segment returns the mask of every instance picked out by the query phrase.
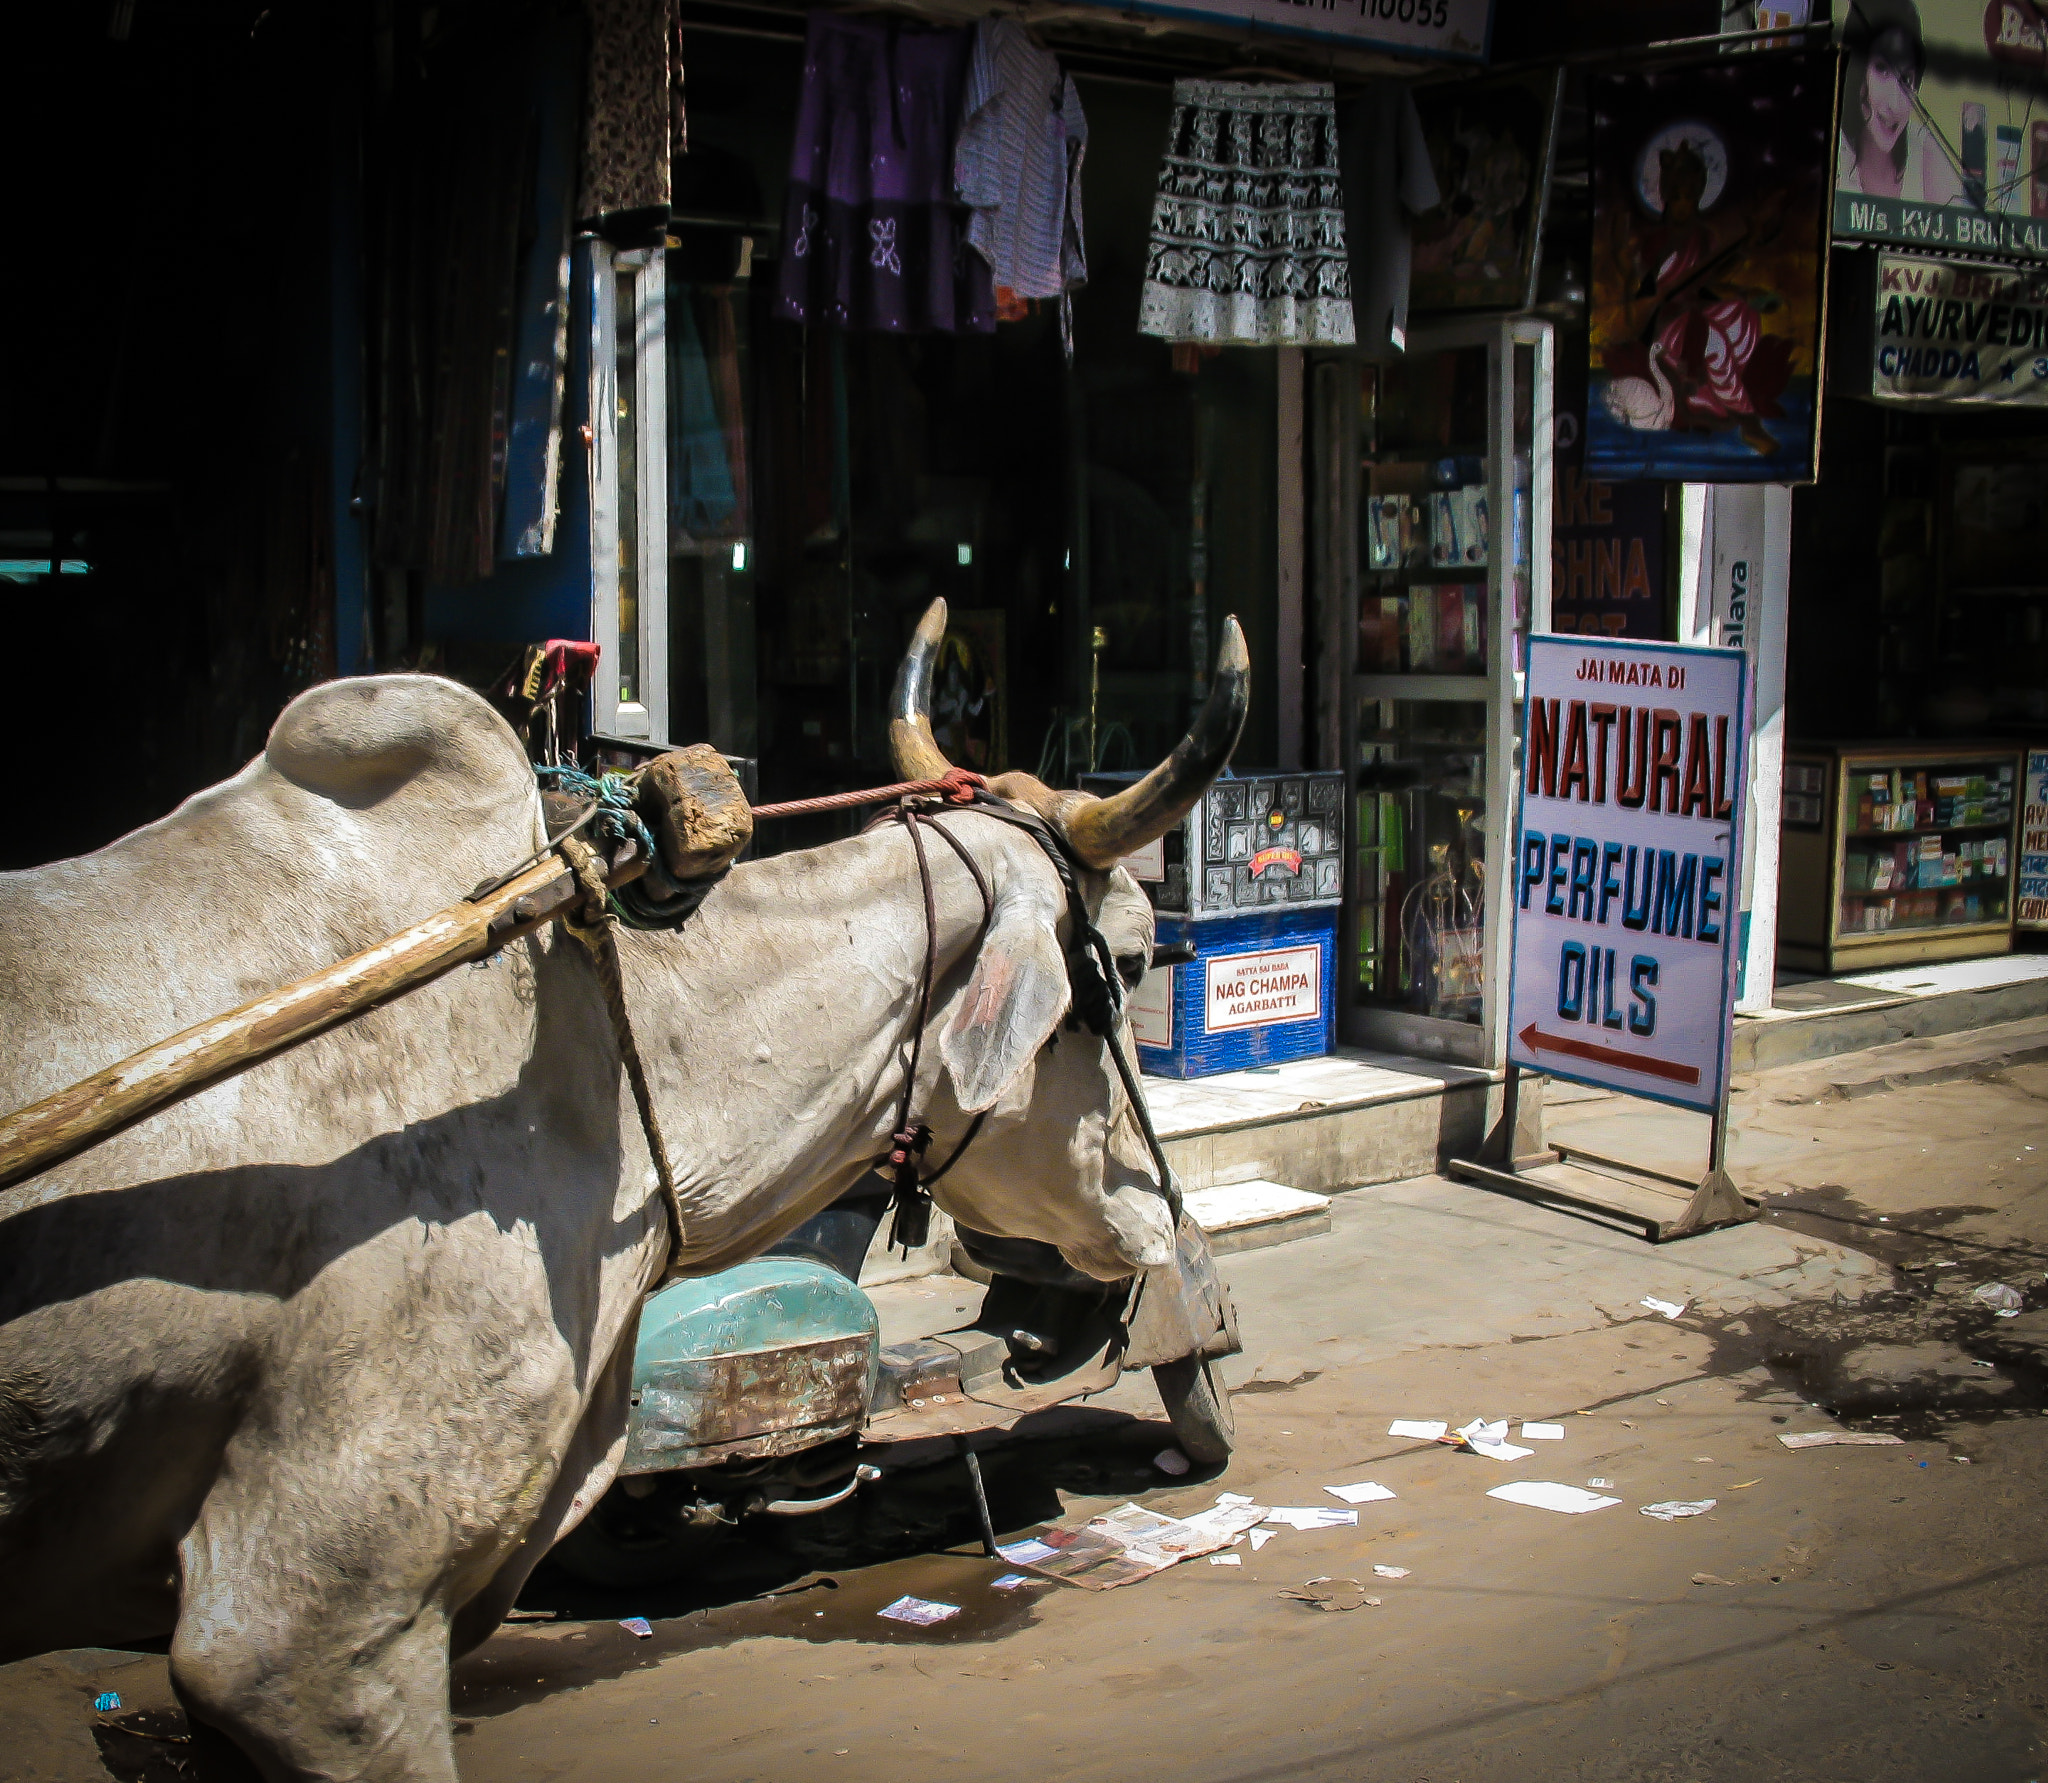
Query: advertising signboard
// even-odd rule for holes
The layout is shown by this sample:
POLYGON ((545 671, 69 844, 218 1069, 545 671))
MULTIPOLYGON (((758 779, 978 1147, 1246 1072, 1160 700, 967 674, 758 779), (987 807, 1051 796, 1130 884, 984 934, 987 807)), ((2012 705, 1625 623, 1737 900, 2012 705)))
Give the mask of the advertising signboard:
POLYGON ((1891 401, 2018 405, 2048 405, 2048 269, 1976 266, 1883 252, 1877 259, 1869 390, 1872 395, 1891 401))
POLYGON ((1593 480, 1796 484, 1816 476, 1821 326, 1835 82, 1832 50, 1726 55, 1697 66, 1632 70, 1588 77, 1593 218, 1584 471, 1593 480))
POLYGON ((2032 0, 1859 0, 1842 26, 1843 69, 1833 204, 1833 233, 1837 237, 1897 245, 2048 260, 2048 118, 2040 115, 2048 87, 2048 21, 2032 0))
POLYGON ((2026 755, 2021 805, 2016 922, 2025 929, 2048 929, 2048 750, 2030 750, 2026 755))
POLYGON ((1529 639, 1525 732, 1514 875, 1509 1061, 1519 1067, 1714 1113, 1725 1095, 1739 928, 1742 792, 1746 782, 1748 666, 1742 650, 1539 635, 1529 639))
POLYGON ((1169 0, 1114 0, 1117 10, 1222 22, 1292 35, 1325 38, 1419 55, 1478 62, 1487 58, 1494 0, 1169 0))

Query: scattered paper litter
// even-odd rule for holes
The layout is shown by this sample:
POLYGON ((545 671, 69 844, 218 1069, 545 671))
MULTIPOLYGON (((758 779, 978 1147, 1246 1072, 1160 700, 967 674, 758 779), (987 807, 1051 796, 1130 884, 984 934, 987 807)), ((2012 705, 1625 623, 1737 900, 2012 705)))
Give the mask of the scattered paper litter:
POLYGON ((1041 1541, 1015 1544, 999 1549, 1004 1558, 1044 1575, 1092 1589, 1107 1589, 1137 1581, 1182 1561, 1225 1548, 1266 1517, 1266 1507, 1250 1504, 1223 1504, 1179 1520, 1130 1503, 1082 1524, 1048 1529, 1041 1541))
POLYGON ((1252 1549, 1255 1553, 1269 1542, 1275 1538, 1276 1532, 1272 1530, 1263 1528, 1257 1528, 1249 1532, 1249 1538, 1252 1549))
POLYGON ((1375 1564, 1372 1571, 1378 1576, 1393 1579, 1398 1579, 1410 1576, 1410 1569, 1387 1565, 1375 1564))
POLYGON ((1153 1465, 1161 1471, 1171 1476, 1177 1477, 1186 1475, 1190 1470, 1191 1464, 1187 1457, 1177 1450, 1168 1449, 1162 1451, 1153 1458, 1153 1465))
POLYGON ((991 1581, 992 1588, 1002 1590, 1014 1590, 1035 1582, 1027 1575, 1019 1573, 1007 1573, 991 1581))
POLYGON ((1524 1422, 1520 1427, 1519 1434, 1523 1441, 1536 1440, 1562 1440, 1565 1435, 1565 1428, 1561 1423, 1539 1422, 1524 1422))
POLYGON ((1614 1480, 1603 1477, 1594 1477, 1587 1481, 1588 1487, 1598 1489, 1611 1489, 1614 1485, 1614 1480))
POLYGON ((1575 1514, 1591 1511, 1619 1504, 1622 1500, 1565 1485, 1547 1482, 1522 1481, 1490 1489, 1486 1495, 1530 1507, 1575 1514))
POLYGON ((1762 1482, 1760 1478, 1748 1481, 1735 1483, 1727 1489, 1733 1490, 1746 1489, 1762 1482))
POLYGON ((1374 1482, 1368 1481, 1354 1484, 1325 1486, 1323 1490, 1347 1504, 1356 1505, 1397 1497, 1393 1491, 1374 1482))
POLYGON ((1355 1509, 1340 1510, 1327 1507, 1275 1507, 1265 1512, 1264 1521, 1304 1531, 1324 1528, 1357 1525, 1358 1514, 1355 1509))
POLYGON ((644 1639, 651 1638, 653 1631, 651 1624, 646 1618, 636 1616, 619 1620, 619 1625, 638 1638, 644 1639))
POLYGON ((1901 1445, 1903 1439, 1896 1435, 1832 1430, 1801 1433, 1779 1434, 1778 1439, 1784 1447, 1795 1450, 1830 1445, 1901 1445))
POLYGON ((2000 1312, 2009 1311, 2016 1313, 2024 1307, 2023 1297, 2018 1290, 2005 1283, 1986 1283, 1972 1290, 1972 1298, 1988 1307, 2000 1312))
POLYGON ((1645 1297, 1638 1303, 1671 1320, 1675 1320, 1685 1312, 1689 1303, 1676 1303, 1652 1297, 1645 1297))
POLYGON ((93 1702, 95 1712, 103 1714, 119 1711, 122 1705, 122 1700, 118 1692, 106 1691, 96 1695, 93 1702))
POLYGON ((1440 1420, 1395 1419, 1389 1426, 1387 1435, 1429 1441, 1435 1441, 1444 1437, 1447 1429, 1447 1422, 1440 1420))
POLYGON ((1734 1586, 1737 1582, 1709 1573, 1701 1572, 1693 1574, 1691 1582, 1698 1585, 1729 1586, 1734 1586))
POLYGON ((1035 1539, 1026 1539, 1015 1543, 998 1545, 997 1552, 1004 1558, 1018 1565, 1030 1565, 1050 1558, 1060 1550, 1046 1542, 1035 1539))
POLYGON ((877 1611, 879 1617, 919 1626, 926 1626, 945 1621, 960 1613, 959 1606, 906 1595, 877 1611))
POLYGON ((1701 1515, 1715 1507, 1717 1500, 1711 1499, 1696 1501, 1665 1501, 1640 1507, 1641 1514, 1664 1521, 1669 1521, 1701 1515))
POLYGON ((1250 1495, 1228 1492, 1218 1494, 1215 1502, 1219 1506, 1242 1506, 1251 1504, 1253 1501, 1250 1495))
POLYGON ((1339 1579, 1320 1577, 1308 1581, 1299 1589, 1279 1592, 1279 1596, 1304 1602, 1321 1611, 1350 1611, 1368 1604, 1377 1604, 1378 1600, 1366 1596, 1360 1581, 1353 1579, 1339 1579))
POLYGON ((1471 1452, 1500 1461, 1514 1461, 1534 1454, 1533 1450, 1517 1446, 1506 1441, 1507 1422, 1476 1419, 1455 1433, 1471 1452))
POLYGON ((1210 1564, 1221 1566, 1238 1566, 1242 1564, 1242 1557, 1234 1553, 1227 1554, 1213 1554, 1208 1557, 1210 1564))

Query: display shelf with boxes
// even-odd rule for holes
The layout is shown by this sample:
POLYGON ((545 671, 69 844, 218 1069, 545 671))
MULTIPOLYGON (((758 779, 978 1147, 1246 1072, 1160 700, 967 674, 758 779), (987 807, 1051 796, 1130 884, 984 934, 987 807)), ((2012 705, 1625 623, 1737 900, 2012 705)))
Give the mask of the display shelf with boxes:
MULTIPOLYGON (((1156 842, 1122 862, 1154 904, 1156 946, 1189 949, 1188 957, 1153 967, 1133 992, 1130 1005, 1141 1068, 1150 1074, 1184 1079, 1320 1056, 1329 1051, 1344 857, 1344 776, 1337 771, 1226 771, 1194 809, 1156 842)), ((1127 788, 1138 776, 1106 773, 1082 776, 1082 790, 1104 795, 1127 788)))
POLYGON ((1792 746, 1786 750, 1782 803, 1779 962, 1788 968, 1831 973, 2007 952, 2012 946, 2019 752, 2009 744, 1792 746))

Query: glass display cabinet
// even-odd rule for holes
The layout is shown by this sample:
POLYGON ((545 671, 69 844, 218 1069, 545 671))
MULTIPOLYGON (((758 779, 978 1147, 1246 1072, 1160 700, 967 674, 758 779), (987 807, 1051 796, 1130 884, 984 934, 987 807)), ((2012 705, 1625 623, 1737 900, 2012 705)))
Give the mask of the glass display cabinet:
POLYGON ((1929 743, 1917 745, 1797 745, 1786 748, 1782 798, 1778 961, 1786 968, 1830 974, 2004 953, 2012 948, 2020 750, 2005 744, 1929 743))
POLYGON ((1316 366, 1314 427, 1325 758, 1345 764, 1352 819, 1340 956, 1338 1038, 1347 1044, 1492 1067, 1505 1058, 1506 884, 1496 865, 1510 857, 1522 639, 1549 624, 1552 339, 1547 322, 1513 316, 1415 329, 1405 358, 1388 364, 1333 357, 1316 366))

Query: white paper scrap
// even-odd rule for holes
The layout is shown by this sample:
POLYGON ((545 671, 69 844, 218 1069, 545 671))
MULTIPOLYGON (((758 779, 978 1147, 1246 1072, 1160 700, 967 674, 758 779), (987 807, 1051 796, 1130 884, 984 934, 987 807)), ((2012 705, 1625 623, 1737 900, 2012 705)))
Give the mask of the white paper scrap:
POLYGON ((1275 1507, 1267 1511, 1264 1521, 1300 1530, 1308 1530, 1344 1526, 1357 1526, 1358 1514, 1355 1509, 1338 1510, 1326 1507, 1275 1507))
POLYGON ((1368 1481, 1349 1485, 1326 1486, 1322 1489, 1347 1504, 1356 1505, 1397 1497, 1393 1491, 1374 1482, 1368 1481))
POLYGON ((1717 1500, 1711 1498, 1699 1501, 1665 1501, 1640 1507, 1641 1514, 1660 1520, 1669 1521, 1701 1515, 1716 1507, 1717 1500))
POLYGON ((1219 1506, 1242 1506, 1249 1505, 1254 1502, 1250 1495, 1228 1492, 1218 1494, 1215 1502, 1219 1506))
POLYGON ((1275 1537, 1276 1532, 1268 1529, 1259 1528, 1251 1531, 1249 1537, 1252 1548, 1255 1553, 1275 1537))
POLYGON ((997 1552, 1004 1558, 1017 1565, 1032 1565, 1049 1558, 1060 1550, 1038 1540, 1028 1538, 1017 1542, 998 1546, 997 1552))
POLYGON ((1481 1441, 1498 1444, 1506 1441, 1508 1424, 1505 1419, 1491 1421, 1477 1417, 1454 1433, 1466 1443, 1481 1441))
POLYGON ((944 1621, 960 1613, 959 1606, 905 1595, 878 1611, 878 1616, 914 1625, 925 1626, 944 1621))
POLYGON ((1686 1311, 1688 1303, 1675 1303, 1651 1297, 1645 1297, 1638 1303, 1671 1320, 1675 1320, 1686 1311))
POLYGON ((1521 1425, 1519 1434, 1522 1440, 1562 1440, 1565 1435, 1565 1427, 1560 1423, 1536 1422, 1525 1422, 1521 1425))
POLYGON ((1824 1430, 1816 1432, 1781 1434, 1777 1438, 1786 1448, 1796 1450, 1818 1446, 1839 1445, 1899 1445, 1904 1440, 1897 1435, 1833 1430, 1824 1430))
POLYGON ((1017 1573, 1007 1573, 991 1581, 992 1588, 1002 1590, 1014 1590, 1036 1582, 1028 1575, 1017 1573))
POLYGON ((1613 1506, 1622 1502, 1619 1498, 1599 1495, 1579 1488, 1549 1482, 1521 1481, 1490 1489, 1486 1495, 1530 1507, 1576 1514, 1613 1506))
POLYGON ((1233 1554, 1213 1554, 1208 1557, 1210 1564, 1222 1566, 1236 1566, 1241 1565, 1241 1556, 1233 1554))
POLYGON ((1474 1453, 1500 1461, 1510 1462, 1535 1454, 1534 1450, 1501 1441, 1492 1442, 1469 1438, 1466 1446, 1474 1453))
POLYGON ((1393 1579, 1405 1578, 1410 1575, 1410 1569, 1378 1564, 1374 1564, 1373 1571, 1378 1576, 1393 1579))
POLYGON ((1396 1419, 1390 1424, 1387 1435, 1429 1441, 1439 1440, 1446 1434, 1447 1424, 1440 1420, 1396 1419))

